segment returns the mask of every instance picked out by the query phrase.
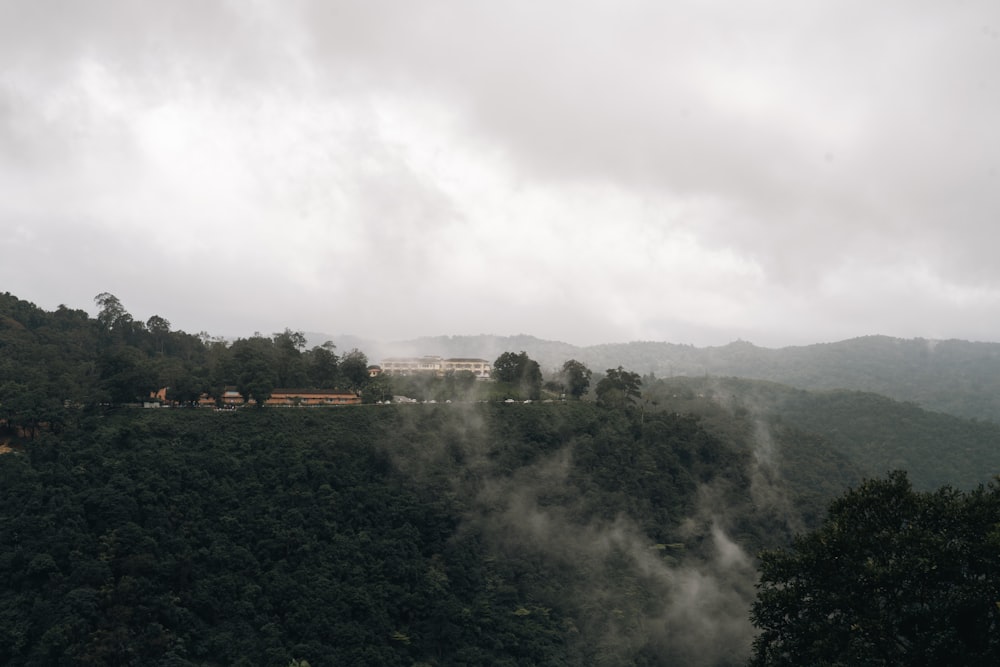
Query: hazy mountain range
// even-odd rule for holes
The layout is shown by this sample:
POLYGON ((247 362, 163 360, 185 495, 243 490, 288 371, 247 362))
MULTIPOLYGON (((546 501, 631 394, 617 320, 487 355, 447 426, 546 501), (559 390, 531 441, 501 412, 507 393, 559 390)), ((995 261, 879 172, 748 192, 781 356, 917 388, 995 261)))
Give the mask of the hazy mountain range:
POLYGON ((1000 343, 953 340, 902 339, 883 336, 870 336, 829 343, 771 349, 740 341, 717 347, 700 347, 662 342, 637 342, 581 347, 557 341, 544 340, 528 335, 506 336, 481 335, 428 337, 388 343, 347 336, 331 336, 309 333, 310 346, 331 339, 341 352, 356 348, 363 350, 374 364, 388 356, 437 355, 448 357, 477 357, 492 360, 505 351, 524 351, 550 372, 569 359, 578 359, 596 372, 621 365, 630 370, 659 377, 694 376, 731 376, 767 380, 805 389, 848 389, 873 392, 901 401, 912 401, 926 408, 962 416, 1000 422, 1000 343))

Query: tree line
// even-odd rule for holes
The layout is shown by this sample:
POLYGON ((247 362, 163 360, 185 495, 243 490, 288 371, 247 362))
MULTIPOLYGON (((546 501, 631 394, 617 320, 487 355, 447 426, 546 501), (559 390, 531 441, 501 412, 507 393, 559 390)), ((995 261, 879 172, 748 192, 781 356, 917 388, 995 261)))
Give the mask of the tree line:
POLYGON ((275 387, 304 387, 361 392, 369 383, 367 357, 357 348, 339 356, 330 342, 307 350, 304 334, 288 330, 268 336, 257 334, 230 342, 203 332, 196 335, 173 329, 167 319, 156 314, 144 321, 135 318, 113 294, 103 293, 94 298, 100 311, 94 319, 84 311, 61 307, 50 313, 7 293, 0 295, 0 420, 33 434, 42 422, 58 429, 68 416, 67 409, 135 403, 166 387, 166 400, 180 404, 193 404, 203 395, 221 398, 224 387, 235 386, 247 401, 252 397, 263 403, 275 387))
MULTIPOLYGON (((590 394, 592 371, 578 361, 569 360, 545 382, 539 364, 523 353, 503 352, 493 363, 494 384, 482 386, 470 372, 452 372, 443 377, 369 375, 369 359, 358 348, 340 354, 331 341, 308 349, 304 333, 288 329, 271 335, 259 334, 230 341, 201 332, 197 335, 174 329, 167 318, 155 314, 144 321, 133 316, 115 295, 104 292, 95 297, 97 317, 62 306, 49 313, 8 293, 0 294, 0 422, 33 436, 41 424, 57 429, 73 414, 72 409, 139 403, 165 388, 165 399, 175 405, 196 405, 205 395, 220 401, 226 387, 235 387, 246 402, 262 405, 276 388, 306 388, 355 392, 366 402, 385 402, 397 394, 425 400, 537 400, 542 397, 580 399, 590 394)), ((639 396, 639 378, 617 368, 598 381, 593 396, 600 403, 625 405, 639 396)))

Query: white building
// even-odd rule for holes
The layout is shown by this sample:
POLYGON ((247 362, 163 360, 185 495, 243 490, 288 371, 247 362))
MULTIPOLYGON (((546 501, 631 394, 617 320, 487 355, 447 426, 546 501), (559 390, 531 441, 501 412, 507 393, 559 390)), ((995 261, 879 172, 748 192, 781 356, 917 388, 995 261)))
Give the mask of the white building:
POLYGON ((384 359, 381 363, 382 372, 391 375, 408 375, 424 373, 434 374, 440 377, 450 372, 469 371, 479 379, 489 379, 493 365, 488 361, 483 359, 469 358, 454 358, 444 359, 439 356, 424 356, 422 357, 396 357, 384 359))

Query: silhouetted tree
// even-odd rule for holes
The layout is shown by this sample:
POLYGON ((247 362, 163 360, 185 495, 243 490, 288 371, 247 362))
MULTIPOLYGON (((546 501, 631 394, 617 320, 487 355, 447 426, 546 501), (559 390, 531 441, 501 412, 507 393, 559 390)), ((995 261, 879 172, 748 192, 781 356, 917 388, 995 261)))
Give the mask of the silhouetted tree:
POLYGON ((762 631, 754 643, 753 665, 973 665, 1000 664, 1000 496, 997 483, 965 494, 947 487, 932 493, 914 493, 904 472, 895 472, 884 480, 869 480, 833 503, 821 528, 796 538, 790 549, 766 552, 761 556, 759 593, 752 609, 752 621, 762 631))
POLYGON ((109 331, 125 323, 132 321, 132 317, 126 310, 118 298, 112 294, 104 292, 99 294, 94 298, 95 302, 100 308, 97 318, 98 323, 104 330, 109 331))

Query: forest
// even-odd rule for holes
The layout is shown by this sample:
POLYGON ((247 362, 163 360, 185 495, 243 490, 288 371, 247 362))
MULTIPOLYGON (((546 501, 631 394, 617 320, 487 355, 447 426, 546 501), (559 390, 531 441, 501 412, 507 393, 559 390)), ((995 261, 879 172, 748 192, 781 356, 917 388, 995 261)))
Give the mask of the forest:
POLYGON ((546 374, 524 351, 503 353, 495 365, 496 382, 470 384, 464 377, 371 380, 360 350, 338 355, 333 345, 306 348, 303 335, 290 331, 229 341, 175 331, 159 315, 139 323, 109 294, 98 296, 99 316, 63 307, 49 313, 8 294, 0 297, 0 661, 12 665, 624 665, 941 664, 942 656, 962 656, 962 664, 995 664, 1000 616, 1000 494, 995 483, 997 428, 858 391, 814 392, 758 380, 708 377, 659 379, 616 367, 595 373, 575 359, 546 374), (255 398, 280 385, 348 388, 370 396, 364 405, 297 409, 134 409, 135 402, 166 385, 179 406, 228 384, 255 398), (401 392, 441 403, 391 404, 370 399, 401 392))
POLYGON ((33 434, 42 422, 55 431, 87 409, 140 403, 163 388, 170 404, 193 405, 204 395, 221 399, 225 386, 235 387, 247 402, 264 403, 275 387, 308 387, 365 393, 369 401, 388 392, 367 373, 368 358, 357 348, 339 355, 330 343, 307 349, 303 334, 287 329, 269 336, 259 334, 230 341, 204 333, 196 335, 172 329, 168 320, 155 314, 144 321, 134 318, 114 295, 103 293, 94 298, 99 310, 97 317, 61 306, 52 313, 8 294, 0 294, 0 420, 33 434))
POLYGON ((41 433, 23 455, 0 456, 0 634, 0 663, 13 664, 287 664, 295 658, 314 665, 509 664, 741 664, 752 636, 745 612, 754 591, 749 552, 787 542, 792 532, 776 506, 757 507, 747 464, 748 455, 707 434, 693 419, 663 414, 637 422, 629 416, 583 402, 548 406, 378 406, 328 410, 128 411, 87 417, 59 434, 41 433), (690 634, 719 624, 724 641, 708 653, 690 634), (702 591, 692 601, 690 585, 702 591))

